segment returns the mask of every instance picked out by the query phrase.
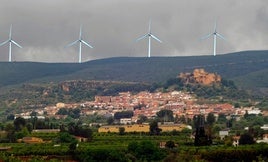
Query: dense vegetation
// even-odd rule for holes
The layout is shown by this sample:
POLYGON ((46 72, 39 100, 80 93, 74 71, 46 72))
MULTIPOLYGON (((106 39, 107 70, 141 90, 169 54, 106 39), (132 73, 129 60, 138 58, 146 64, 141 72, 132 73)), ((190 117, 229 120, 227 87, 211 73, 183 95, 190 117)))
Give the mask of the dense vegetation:
POLYGON ((200 98, 211 99, 224 100, 222 99, 235 100, 244 100, 249 98, 253 98, 254 97, 250 96, 248 92, 244 90, 238 89, 234 82, 230 80, 222 79, 220 83, 210 85, 194 84, 189 84, 185 83, 179 78, 172 78, 167 80, 165 84, 163 86, 164 88, 169 89, 171 88, 177 90, 183 90, 191 93, 194 94, 200 98))
POLYGON ((22 143, 10 144, 0 144, 0 147, 6 146, 10 146, 13 148, 6 152, 2 152, 0 155, 0 159, 7 161, 8 160, 19 161, 20 158, 32 158, 32 160, 43 161, 48 161, 48 159, 56 161, 76 160, 83 161, 138 161, 173 161, 192 162, 197 161, 201 162, 212 161, 221 161, 225 162, 229 161, 233 162, 240 161, 250 162, 255 161, 268 161, 268 144, 259 144, 240 146, 236 148, 232 146, 222 145, 206 146, 198 147, 194 146, 189 143, 183 142, 186 138, 181 134, 174 136, 167 135, 163 136, 153 136, 129 134, 125 136, 113 134, 95 134, 94 141, 87 143, 79 143, 79 146, 72 151, 70 151, 70 143, 63 143, 55 147, 53 143, 39 144, 26 144, 22 143), (171 141, 175 143, 175 147, 168 147, 168 145, 164 146, 164 148, 159 148, 159 142, 165 142, 171 141))

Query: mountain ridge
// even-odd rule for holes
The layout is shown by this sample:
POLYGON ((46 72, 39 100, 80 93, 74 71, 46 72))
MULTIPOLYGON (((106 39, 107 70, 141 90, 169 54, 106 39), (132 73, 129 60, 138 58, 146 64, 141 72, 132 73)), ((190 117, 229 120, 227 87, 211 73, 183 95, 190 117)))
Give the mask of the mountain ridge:
MULTIPOLYGON (((243 76, 251 76, 250 73, 256 73, 259 71, 268 72, 264 69, 268 69, 268 51, 245 51, 219 55, 215 56, 183 56, 161 57, 153 57, 149 58, 145 57, 116 57, 94 60, 79 64, 75 63, 53 63, 31 62, 16 62, 10 63, 4 62, 0 62, 0 88, 4 87, 14 85, 30 82, 55 82, 78 79, 87 80, 107 80, 116 81, 139 82, 146 82, 150 83, 157 82, 163 82, 170 78, 175 78, 180 72, 190 72, 197 68, 202 68, 209 72, 217 73, 224 78, 233 80, 238 83, 244 80, 243 76)), ((253 82, 258 88, 258 82, 253 82)))

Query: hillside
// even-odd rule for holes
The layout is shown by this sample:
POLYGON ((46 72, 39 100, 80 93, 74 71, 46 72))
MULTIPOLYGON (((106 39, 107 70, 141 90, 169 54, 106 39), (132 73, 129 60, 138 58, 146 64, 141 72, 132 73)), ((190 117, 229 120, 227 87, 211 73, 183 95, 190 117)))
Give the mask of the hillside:
POLYGON ((268 51, 244 51, 246 52, 241 52, 219 55, 215 57, 211 56, 200 56, 178 57, 154 57, 150 58, 130 57, 125 57, 111 58, 95 60, 80 64, 68 63, 44 63, 22 62, 7 63, 2 61, 0 64, 0 87, 3 88, 7 86, 30 82, 55 82, 69 80, 104 80, 136 82, 146 82, 150 83, 155 82, 162 82, 177 75, 182 72, 189 72, 196 68, 203 68, 207 71, 217 73, 224 78, 234 80, 238 86, 256 88, 263 88, 268 87, 266 75, 268 71, 268 51), (261 76, 260 80, 255 78, 261 76))

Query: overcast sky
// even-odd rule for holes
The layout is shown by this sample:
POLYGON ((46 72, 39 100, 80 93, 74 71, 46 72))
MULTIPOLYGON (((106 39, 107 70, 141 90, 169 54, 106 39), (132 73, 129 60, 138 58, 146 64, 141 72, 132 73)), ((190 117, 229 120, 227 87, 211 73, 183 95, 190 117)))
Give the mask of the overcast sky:
MULTIPOLYGON (((136 43, 135 40, 148 32, 148 25, 150 18, 152 21, 152 33, 162 40, 163 44, 153 40, 151 56, 179 56, 202 55, 213 55, 213 38, 200 41, 201 37, 213 32, 216 19, 218 23, 217 31, 225 37, 227 41, 218 39, 218 44, 217 53, 221 54, 239 51, 250 50, 268 50, 268 0, 155 0, 22 0, 0 0, 0 43, 8 39, 9 27, 13 23, 13 39, 23 47, 21 50, 13 45, 13 60, 18 61, 59 62, 78 62, 78 45, 67 48, 64 46, 78 39, 80 24, 83 24, 83 39, 95 47, 93 49, 82 47, 83 61, 110 57, 129 56, 143 57, 147 56, 148 46, 148 40, 143 40, 136 43)), ((0 46, 0 61, 8 61, 8 45, 0 46)))

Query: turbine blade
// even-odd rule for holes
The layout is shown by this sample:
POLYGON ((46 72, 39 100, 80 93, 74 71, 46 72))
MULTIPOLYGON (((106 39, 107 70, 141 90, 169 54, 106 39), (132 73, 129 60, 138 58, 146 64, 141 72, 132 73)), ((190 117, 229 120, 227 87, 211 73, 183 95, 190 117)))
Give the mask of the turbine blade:
POLYGON ((150 35, 146 34, 142 36, 137 39, 136 38, 136 42, 137 42, 149 36, 150 35))
POLYGON ((82 39, 82 25, 80 25, 80 28, 79 39, 82 39))
POLYGON ((149 33, 151 33, 151 18, 149 21, 149 33))
POLYGON ((81 40, 77 40, 65 46, 68 47, 72 46, 81 40))
POLYGON ((22 46, 21 46, 17 43, 15 41, 11 40, 11 42, 20 48, 22 48, 22 46))
POLYGON ((6 41, 0 44, 0 46, 2 46, 10 41, 11 40, 6 40, 6 41))
POLYGON ((217 29, 217 21, 215 21, 214 30, 215 33, 217 29))
POLYGON ((12 38, 12 23, 10 27, 9 37, 10 41, 12 38))
POLYGON ((200 40, 203 40, 208 38, 212 35, 214 34, 212 33, 210 34, 209 34, 200 38, 200 40))
POLYGON ((93 48, 91 45, 83 40, 80 41, 89 47, 92 48, 93 48))
POLYGON ((216 32, 216 36, 220 37, 221 39, 226 40, 221 34, 217 33, 216 32))
POLYGON ((151 34, 152 38, 153 38, 159 42, 162 43, 162 41, 158 38, 155 36, 151 34))

